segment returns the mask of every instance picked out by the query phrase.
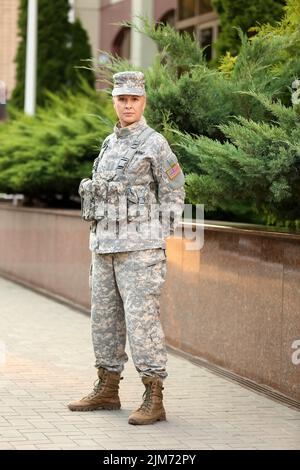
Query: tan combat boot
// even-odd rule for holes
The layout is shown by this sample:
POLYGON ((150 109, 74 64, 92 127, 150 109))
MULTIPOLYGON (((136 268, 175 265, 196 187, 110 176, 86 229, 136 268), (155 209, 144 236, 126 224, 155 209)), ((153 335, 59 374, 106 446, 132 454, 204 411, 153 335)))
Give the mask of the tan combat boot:
POLYGON ((118 393, 119 385, 121 378, 119 373, 112 373, 103 368, 98 368, 98 374, 99 380, 95 382, 94 390, 87 396, 82 398, 81 400, 72 402, 68 404, 68 408, 72 411, 90 411, 100 409, 106 409, 111 410, 120 409, 121 405, 118 393))
POLYGON ((146 389, 143 395, 143 402, 141 406, 134 412, 129 416, 128 423, 135 425, 144 425, 151 424, 157 421, 161 421, 166 420, 166 415, 162 400, 163 398, 162 390, 164 389, 162 380, 158 377, 143 377, 142 380, 146 388, 146 389))

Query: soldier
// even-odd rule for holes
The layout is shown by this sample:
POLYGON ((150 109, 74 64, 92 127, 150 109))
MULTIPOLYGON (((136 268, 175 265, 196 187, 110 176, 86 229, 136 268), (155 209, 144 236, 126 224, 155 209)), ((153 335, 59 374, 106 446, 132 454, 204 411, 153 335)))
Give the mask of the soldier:
POLYGON ((119 409, 121 405, 118 393, 121 374, 128 359, 125 349, 127 331, 133 361, 145 387, 142 405, 129 416, 129 424, 148 424, 167 419, 162 399, 163 382, 167 375, 166 366, 167 358, 164 334, 160 323, 159 300, 166 273, 166 237, 173 233, 181 217, 184 204, 184 176, 176 157, 163 136, 149 127, 143 115, 146 104, 145 82, 143 72, 119 72, 114 75, 113 104, 119 120, 112 133, 105 140, 98 158, 94 162, 92 179, 85 179, 80 183, 79 192, 83 199, 83 217, 87 220, 92 220, 90 234, 90 249, 93 253, 90 274, 91 300, 91 328, 98 378, 92 392, 81 400, 68 404, 71 411, 85 411, 99 409, 119 409))

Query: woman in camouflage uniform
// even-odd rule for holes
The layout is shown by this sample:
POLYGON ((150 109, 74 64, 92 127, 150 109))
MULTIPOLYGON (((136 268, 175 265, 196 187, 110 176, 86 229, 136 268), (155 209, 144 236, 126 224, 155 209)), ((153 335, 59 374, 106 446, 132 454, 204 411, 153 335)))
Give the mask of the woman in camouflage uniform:
POLYGON ((128 359, 125 349, 127 331, 133 361, 145 387, 142 404, 129 418, 129 424, 148 424, 167 418, 162 400, 163 381, 167 377, 166 366, 167 358, 165 340, 159 316, 159 299, 166 274, 166 237, 173 233, 183 210, 185 193, 184 188, 184 177, 176 157, 163 136, 149 127, 143 115, 146 104, 144 76, 141 72, 121 72, 114 75, 113 102, 119 120, 112 133, 105 139, 100 153, 94 164, 92 180, 83 179, 78 192, 88 204, 88 213, 92 207, 92 215, 83 215, 86 220, 92 220, 90 235, 90 249, 92 253, 91 273, 90 277, 92 294, 91 311, 92 337, 98 372, 98 380, 92 393, 80 400, 69 404, 71 411, 85 411, 99 409, 119 409, 121 405, 118 393, 121 374, 128 359))

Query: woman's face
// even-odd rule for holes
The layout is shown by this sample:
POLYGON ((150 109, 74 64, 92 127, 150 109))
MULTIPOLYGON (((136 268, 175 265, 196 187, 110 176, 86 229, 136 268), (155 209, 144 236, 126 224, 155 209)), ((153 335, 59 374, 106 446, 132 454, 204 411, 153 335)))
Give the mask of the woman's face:
POLYGON ((120 121, 122 127, 125 127, 135 122, 140 120, 145 108, 146 104, 146 96, 124 95, 114 96, 113 99, 114 108, 120 121))

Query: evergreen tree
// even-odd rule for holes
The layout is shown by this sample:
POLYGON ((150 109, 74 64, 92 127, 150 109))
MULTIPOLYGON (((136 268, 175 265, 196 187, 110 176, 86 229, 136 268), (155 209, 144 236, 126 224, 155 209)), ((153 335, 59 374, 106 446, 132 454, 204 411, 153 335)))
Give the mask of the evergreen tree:
POLYGON ((91 87, 95 87, 95 78, 94 74, 87 70, 81 73, 79 68, 75 68, 84 65, 82 61, 84 60, 88 61, 92 55, 91 48, 89 44, 88 36, 86 30, 82 26, 80 21, 77 17, 75 21, 70 27, 70 40, 68 50, 69 51, 68 58, 67 66, 68 68, 66 72, 67 76, 67 84, 74 90, 78 90, 80 82, 78 76, 83 75, 86 80, 90 85, 91 87), (75 69, 77 73, 75 75, 75 69))
MULTIPOLYGON (((277 26, 267 25, 258 28, 255 36, 249 39, 240 29, 241 47, 238 56, 225 55, 218 71, 208 67, 199 44, 191 39, 179 37, 179 33, 162 25, 157 28, 145 22, 141 30, 157 42, 163 49, 157 57, 152 67, 146 70, 148 105, 146 113, 150 125, 165 133, 180 161, 186 176, 187 202, 204 203, 206 216, 211 216, 218 211, 224 218, 281 224, 297 226, 300 218, 299 193, 299 116, 291 107, 291 84, 296 78, 300 78, 300 21, 299 0, 288 0, 284 19, 277 26)), ((115 59, 107 66, 109 74, 128 67, 128 63, 115 59)))
POLYGON ((204 137, 195 138, 186 134, 181 136, 178 146, 193 156, 195 167, 198 171, 189 174, 186 179, 187 196, 191 203, 205 202, 205 209, 208 213, 217 209, 238 214, 249 211, 253 214, 261 215, 261 219, 270 224, 282 225, 300 228, 300 115, 299 110, 284 106, 279 102, 273 103, 263 95, 259 95, 252 93, 253 97, 259 101, 272 114, 272 123, 256 122, 241 117, 237 118, 237 122, 221 126, 223 132, 228 140, 223 143, 204 137))
POLYGON ((217 41, 215 45, 218 55, 222 55, 229 51, 233 56, 238 53, 240 46, 239 36, 236 28, 240 28, 246 34, 250 28, 260 24, 268 23, 273 24, 280 19, 283 13, 283 7, 287 1, 283 0, 212 0, 213 5, 220 17, 220 33, 217 41))
POLYGON ((82 90, 74 95, 68 88, 63 96, 52 92, 47 92, 48 107, 38 107, 35 117, 28 116, 21 111, 13 110, 14 114, 13 119, 9 119, 0 126, 0 192, 11 193, 22 193, 26 198, 27 203, 37 202, 46 205, 68 207, 72 204, 72 200, 79 202, 78 187, 80 180, 91 175, 93 161, 99 153, 99 149, 104 138, 110 133, 114 120, 114 114, 111 100, 107 100, 106 94, 95 90, 86 83, 82 83, 82 90))
POLYGON ((265 115, 263 119, 244 114, 236 115, 234 119, 218 126, 225 138, 214 140, 204 136, 193 136, 176 130, 177 145, 180 150, 194 166, 187 178, 187 197, 190 202, 205 204, 206 214, 218 210, 236 215, 240 217, 247 213, 251 218, 279 226, 300 227, 300 106, 298 102, 291 107, 291 86, 294 79, 300 77, 300 64, 298 52, 300 45, 300 21, 299 0, 288 0, 285 17, 282 22, 275 27, 263 26, 252 40, 243 39, 241 50, 235 61, 230 63, 231 69, 227 76, 229 82, 233 81, 241 87, 238 94, 245 97, 247 104, 249 96, 265 109, 265 115))
MULTIPOLYGON (((82 66, 81 59, 87 59, 91 57, 91 49, 88 43, 86 31, 82 28, 79 19, 72 25, 68 20, 69 5, 68 0, 53 0, 50 2, 46 0, 39 0, 38 5, 38 34, 37 71, 37 104, 42 106, 46 104, 46 90, 56 92, 60 92, 66 86, 70 86, 74 92, 80 88, 80 76, 83 76, 93 87, 94 83, 94 74, 90 71, 81 72, 76 66, 82 66)), ((21 0, 19 10, 19 33, 21 38, 16 57, 17 70, 16 71, 17 78, 16 85, 11 98, 11 103, 18 108, 22 109, 24 105, 25 75, 27 20, 27 6, 28 0, 21 0)))
MULTIPOLYGON (((153 39, 162 50, 157 56, 152 66, 145 70, 148 102, 146 113, 148 120, 155 128, 162 130, 166 119, 175 127, 190 134, 203 135, 221 140, 225 138, 219 126, 234 120, 237 115, 257 121, 268 120, 268 114, 263 106, 250 95, 239 92, 252 90, 258 93, 264 93, 272 99, 279 98, 286 104, 290 104, 290 93, 288 88, 294 78, 300 76, 300 59, 298 51, 300 44, 300 30, 295 24, 292 30, 281 31, 282 24, 273 31, 265 30, 250 40, 240 31, 242 47, 237 57, 225 56, 219 70, 209 68, 200 45, 189 36, 180 34, 168 25, 152 25, 146 19, 140 28, 131 22, 123 24, 145 33, 153 39)), ((111 73, 135 67, 127 62, 111 57, 111 61, 106 67, 105 79, 111 82, 111 73)), ((95 68, 100 75, 104 73, 103 66, 95 68)), ((297 11, 296 4, 293 9, 297 11)))

